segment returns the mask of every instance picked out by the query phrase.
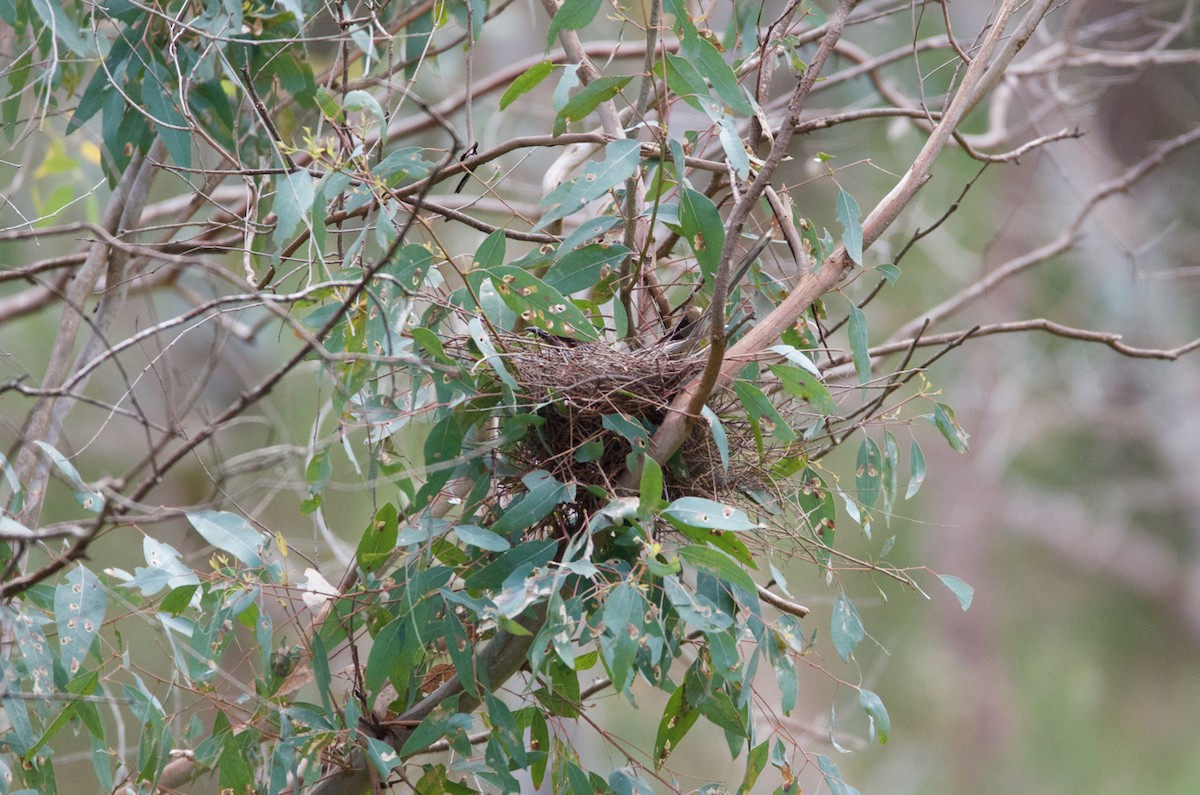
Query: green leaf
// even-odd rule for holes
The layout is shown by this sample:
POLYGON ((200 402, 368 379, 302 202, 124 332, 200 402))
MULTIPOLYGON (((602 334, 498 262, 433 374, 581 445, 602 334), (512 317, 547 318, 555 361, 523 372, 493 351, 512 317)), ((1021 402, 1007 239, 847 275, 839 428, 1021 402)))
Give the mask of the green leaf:
POLYGON ((565 296, 586 289, 596 288, 602 281, 614 279, 621 263, 630 253, 629 249, 622 245, 610 245, 592 244, 567 253, 551 265, 543 277, 544 282, 565 296))
POLYGON ((675 689, 664 708, 657 731, 654 749, 654 762, 656 769, 660 768, 667 758, 677 747, 679 743, 698 719, 701 714, 687 702, 685 687, 681 686, 675 689))
POLYGON ((961 579, 951 575, 939 575, 939 579, 952 591, 958 600, 963 611, 968 610, 973 600, 974 591, 973 587, 961 579))
POLYGON ((881 482, 883 497, 883 509, 886 522, 890 523, 890 518, 893 511, 896 496, 898 492, 899 446, 895 435, 890 431, 885 431, 884 435, 883 458, 881 476, 881 482))
POLYGON ((734 389, 742 405, 752 420, 762 423, 771 435, 785 443, 793 442, 797 439, 797 435, 785 418, 778 411, 761 389, 745 381, 737 381, 734 385, 734 389))
MULTIPOLYGON (((68 16, 63 7, 63 3, 49 0, 32 0, 32 4, 38 15, 45 24, 48 30, 52 30, 55 38, 62 43, 76 55, 85 59, 93 58, 96 54, 88 39, 84 37, 72 19, 68 16)), ((52 65, 48 68, 56 69, 58 65, 52 65)))
POLYGON ((739 601, 754 603, 758 599, 755 584, 747 572, 725 553, 708 547, 688 545, 679 549, 679 556, 698 570, 724 580, 740 592, 739 601))
POLYGON ((409 620, 407 616, 401 616, 389 622, 376 634, 367 659, 363 680, 363 684, 369 695, 377 694, 394 669, 396 661, 400 656, 408 629, 407 624, 409 620))
POLYGON ((373 117, 378 126, 381 147, 386 147, 387 141, 387 120, 385 112, 378 100, 369 92, 362 90, 354 90, 347 93, 343 102, 343 109, 348 113, 358 111, 373 117))
POLYGON ((639 514, 644 517, 651 516, 663 501, 663 473, 661 468, 655 460, 647 455, 643 459, 640 484, 639 514))
POLYGON ((558 256, 564 258, 571 252, 585 244, 596 244, 599 238, 615 227, 623 223, 623 219, 615 216, 605 215, 583 221, 577 228, 564 238, 557 251, 558 256))
POLYGON ((968 435, 957 422, 953 411, 948 405, 941 403, 936 403, 932 421, 955 452, 964 453, 968 450, 968 435))
POLYGON ((272 241, 277 250, 282 248, 296 231, 305 221, 313 206, 315 191, 313 179, 309 172, 303 169, 297 169, 282 176, 278 181, 272 209, 278 219, 272 235, 272 241))
POLYGON ((500 587, 512 572, 519 567, 527 564, 534 568, 543 567, 553 558, 558 549, 558 542, 553 540, 527 541, 504 553, 498 558, 465 579, 465 586, 470 590, 495 588, 500 587))
POLYGON ((360 539, 356 552, 356 561, 365 574, 374 572, 384 565, 394 552, 398 533, 398 514, 394 504, 388 502, 379 509, 360 539))
POLYGON ((580 176, 562 185, 543 198, 542 204, 555 208, 546 213, 534 227, 534 231, 544 228, 554 221, 564 218, 577 212, 591 202, 603 196, 610 190, 620 185, 636 172, 640 159, 640 145, 636 140, 621 139, 610 142, 605 149, 605 159, 602 163, 590 162, 580 176))
POLYGON ((186 515, 193 527, 211 544, 221 550, 227 552, 245 565, 255 567, 263 565, 259 552, 264 542, 263 535, 252 527, 246 520, 235 514, 227 512, 205 511, 203 512, 187 512, 186 515))
POLYGON ((391 744, 366 735, 367 743, 367 755, 382 779, 387 780, 392 770, 404 764, 404 760, 400 757, 391 744))
POLYGON ((818 766, 823 776, 825 783, 829 788, 832 795, 861 795, 857 789, 845 783, 838 766, 822 753, 817 755, 818 766))
POLYGON ((714 203, 705 195, 686 187, 680 194, 679 212, 681 231, 693 249, 709 291, 719 266, 721 252, 725 242, 725 232, 722 219, 714 203))
POLYGON ((844 594, 839 594, 833 610, 831 631, 834 645, 841 658, 847 662, 855 649, 865 636, 864 630, 856 610, 853 605, 844 594))
POLYGON ((838 408, 830 392, 818 378, 802 368, 784 364, 772 364, 769 369, 780 379, 781 386, 791 395, 810 404, 816 411, 825 416, 833 416, 837 414, 838 408))
POLYGON ((877 694, 864 688, 859 688, 860 704, 868 715, 870 722, 869 733, 873 740, 878 732, 879 744, 887 744, 890 732, 890 718, 883 703, 877 694))
POLYGON ((599 339, 596 330, 580 309, 560 292, 529 272, 512 266, 501 266, 490 271, 497 291, 503 301, 529 324, 542 329, 553 335, 588 341, 599 339))
POLYGON ((499 109, 504 110, 518 98, 531 90, 551 74, 555 66, 551 61, 544 61, 529 68, 514 80, 503 93, 499 101, 499 109))
POLYGON ((745 773, 741 784, 738 790, 738 795, 750 795, 759 776, 765 767, 768 759, 769 747, 769 741, 764 741, 751 749, 747 756, 745 773))
POLYGON ((465 544, 489 551, 500 552, 508 550, 511 546, 507 539, 487 529, 473 525, 459 525, 454 528, 455 535, 465 544))
POLYGON ((633 680, 636 671, 634 663, 639 647, 639 639, 643 622, 642 617, 646 608, 645 601, 638 590, 627 582, 622 582, 610 591, 605 599, 602 618, 605 629, 601 641, 601 647, 614 689, 618 692, 625 692, 633 680))
MULTIPOLYGON (((654 795, 654 789, 643 779, 636 774, 633 768, 627 768, 616 769, 609 775, 608 784, 615 795, 654 795)), ((591 787, 588 791, 599 791, 591 787)))
POLYGON ((563 30, 579 30, 585 27, 593 20, 601 5, 602 0, 564 0, 551 20, 547 40, 547 49, 552 47, 559 32, 563 30))
POLYGON ((917 494, 925 478, 926 472, 926 462, 920 447, 917 442, 913 441, 910 447, 909 463, 910 471, 910 479, 906 489, 905 500, 910 499, 917 494))
POLYGON ((887 263, 876 266, 877 268, 889 285, 895 285, 901 274, 900 268, 893 264, 887 263))
POLYGON ((515 504, 509 505, 501 517, 492 526, 492 531, 498 534, 510 537, 533 526, 547 516, 557 504, 571 501, 574 497, 574 486, 560 483, 542 469, 525 475, 521 480, 528 490, 515 504))
POLYGON ((873 508, 879 497, 882 484, 882 458, 880 449, 875 441, 869 437, 865 437, 858 450, 855 474, 856 496, 859 506, 868 511, 873 508))
POLYGON ((466 691, 473 696, 480 697, 479 686, 488 687, 486 668, 477 664, 476 651, 455 611, 448 605, 443 617, 443 632, 446 648, 456 672, 466 691))
POLYGON ((717 94, 736 114, 744 116, 753 115, 754 109, 746 99, 739 85, 735 74, 715 45, 699 35, 684 35, 681 43, 684 56, 695 66, 696 70, 711 82, 717 94))
POLYGON ((147 111, 154 119, 158 134, 172 158, 180 166, 186 169, 192 167, 192 135, 189 124, 177 108, 173 95, 169 87, 172 83, 172 76, 166 67, 156 61, 151 61, 148 69, 149 73, 142 83, 142 98, 147 111))
POLYGON ((701 415, 706 421, 710 427, 714 442, 720 455, 723 470, 728 470, 729 464, 729 449, 727 436, 724 427, 719 418, 706 404, 701 410, 701 415))
POLYGON ((449 414, 434 425, 424 443, 424 473, 427 479, 421 490, 424 500, 431 500, 450 479, 462 455, 464 434, 457 415, 449 414))
POLYGON ((73 489, 75 499, 87 510, 94 513, 98 513, 104 505, 104 495, 86 486, 76 468, 60 453, 52 446, 43 441, 37 440, 33 442, 46 454, 55 468, 63 477, 73 489))
POLYGON ((58 631, 59 652, 61 663, 69 678, 74 679, 82 670, 82 666, 103 623, 106 605, 106 596, 96 575, 82 565, 72 569, 68 574, 55 588, 54 601, 55 620, 58 631))
POLYGON ((612 98, 618 93, 632 80, 632 76, 604 76, 594 80, 567 101, 557 115, 553 127, 553 135, 558 136, 565 132, 569 123, 584 119, 600 104, 612 98))
POLYGON ((848 331, 850 342, 853 362, 860 384, 864 384, 871 380, 871 358, 869 354, 867 320, 865 315, 861 309, 852 304, 849 315, 848 331))
POLYGON ((708 499, 688 496, 674 500, 662 513, 662 517, 677 527, 704 529, 727 530, 737 532, 757 529, 762 526, 750 520, 743 511, 708 499))
POLYGON ((683 99, 698 110, 704 110, 702 103, 712 101, 709 88, 703 77, 691 62, 685 58, 667 52, 665 62, 662 70, 670 92, 683 99))
POLYGON ((472 265, 472 269, 491 269, 503 265, 506 246, 506 240, 503 229, 497 229, 486 238, 479 246, 474 256, 472 265))
POLYGON ((861 219, 861 212, 858 204, 851 195, 844 190, 840 190, 836 204, 836 215, 843 228, 843 243, 848 254, 856 264, 862 265, 863 245, 861 219))

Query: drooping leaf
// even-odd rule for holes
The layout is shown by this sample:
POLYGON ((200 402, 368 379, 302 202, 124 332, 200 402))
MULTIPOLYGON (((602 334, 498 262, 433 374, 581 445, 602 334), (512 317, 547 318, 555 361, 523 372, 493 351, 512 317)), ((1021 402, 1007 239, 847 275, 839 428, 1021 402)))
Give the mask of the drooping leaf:
POLYGON ((59 654, 62 665, 68 676, 72 679, 81 672, 83 663, 103 623, 106 605, 106 596, 96 575, 84 566, 76 566, 55 588, 55 619, 58 631, 59 654))
POLYGON ((52 446, 41 440, 36 440, 35 444, 46 454, 55 468, 72 487, 76 501, 87 510, 97 514, 103 506, 104 502, 103 495, 87 486, 83 481, 78 471, 70 461, 52 446))
POLYGON ((716 274, 725 240, 725 230, 720 214, 712 200, 703 194, 690 188, 686 188, 681 192, 679 214, 682 233, 692 247, 709 291, 716 274))
POLYGON ((677 747, 679 743, 698 719, 700 715, 687 701, 685 687, 680 686, 673 692, 664 708, 657 731, 653 757, 656 768, 660 768, 667 758, 677 747))
POLYGON ((701 411, 701 415, 709 425, 713 437, 713 441, 717 448, 721 458, 723 471, 729 468, 729 450, 728 439, 724 427, 719 418, 706 404, 701 411))
POLYGON ((884 704, 877 694, 864 688, 859 688, 860 703, 870 720, 870 736, 873 740, 877 735, 880 744, 887 744, 890 732, 890 719, 884 704))
POLYGON ((185 169, 192 168, 192 133, 188 122, 177 108, 171 87, 173 79, 167 68, 156 60, 152 60, 149 65, 147 79, 142 82, 142 98, 148 112, 154 119, 158 134, 172 158, 180 166, 185 169))
POLYGON ((361 112, 372 117, 378 127, 380 139, 380 145, 386 147, 387 141, 387 119, 383 107, 371 93, 363 90, 352 90, 346 94, 343 103, 343 108, 347 113, 354 112, 361 112))
POLYGON ((838 766, 823 754, 817 754, 818 767, 822 774, 825 783, 833 795, 860 795, 859 791, 845 782, 838 766))
POLYGON ((875 441, 868 436, 863 439, 858 451, 855 474, 855 480, 857 501, 861 508, 870 511, 878 500, 882 483, 882 458, 880 449, 875 441))
POLYGON ((840 190, 836 203, 836 213, 839 221, 843 227, 843 242, 850 257, 857 264, 862 265, 863 249, 863 244, 861 220, 861 211, 858 204, 852 196, 844 190, 840 190))
POLYGON ((925 478, 926 470, 926 462, 920 447, 917 442, 913 441, 910 447, 909 463, 910 471, 910 478, 905 495, 905 499, 911 499, 919 490, 925 478))
POLYGON ((848 331, 853 362, 860 384, 864 384, 871 380, 871 358, 869 353, 867 320, 865 315, 860 308, 852 304, 849 311, 848 331))
POLYGON ((549 76, 555 67, 551 61, 543 61, 529 68, 512 82, 502 95, 499 101, 499 109, 504 110, 521 96, 527 93, 549 76))
POLYGON ((973 587, 961 579, 951 575, 939 575, 939 579, 952 591, 958 600, 963 611, 968 610, 973 601, 974 591, 973 587))
POLYGON ((277 250, 286 244, 299 227, 303 225, 312 209, 315 195, 314 183, 311 175, 306 169, 297 169, 286 174, 279 178, 272 208, 277 218, 276 226, 272 234, 272 241, 277 250))
POLYGON ((843 660, 848 662, 851 655, 864 637, 865 633, 860 619, 854 605, 841 593, 835 603, 832 616, 831 631, 834 646, 843 660))
POLYGON ((964 453, 968 451, 968 435, 957 422, 952 408, 942 403, 936 403, 932 421, 955 452, 964 453))

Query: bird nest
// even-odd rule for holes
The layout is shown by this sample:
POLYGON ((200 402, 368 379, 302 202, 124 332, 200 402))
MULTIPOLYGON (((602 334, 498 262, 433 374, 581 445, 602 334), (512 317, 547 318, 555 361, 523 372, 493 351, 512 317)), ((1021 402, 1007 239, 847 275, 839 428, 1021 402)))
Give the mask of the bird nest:
MULTIPOLYGON (((571 513, 581 517, 602 506, 610 495, 621 493, 616 480, 636 460, 629 455, 640 452, 666 416, 673 398, 704 369, 703 353, 680 354, 661 344, 627 351, 605 343, 583 343, 539 336, 504 334, 498 341, 506 367, 519 385, 518 400, 536 418, 522 441, 507 450, 507 458, 521 473, 536 469, 546 470, 561 482, 582 485, 571 513)), ((716 412, 727 416, 723 421, 726 449, 723 455, 707 422, 698 422, 688 440, 662 470, 667 497, 700 496, 718 499, 740 490, 760 487, 765 481, 758 466, 754 440, 748 423, 730 395, 709 401, 716 412)))

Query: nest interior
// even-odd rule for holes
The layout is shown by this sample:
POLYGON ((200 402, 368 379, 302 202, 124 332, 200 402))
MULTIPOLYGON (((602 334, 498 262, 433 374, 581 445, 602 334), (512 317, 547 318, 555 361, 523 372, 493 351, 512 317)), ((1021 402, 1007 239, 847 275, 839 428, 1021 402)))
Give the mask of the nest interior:
MULTIPOLYGON (((661 423, 674 396, 704 368, 704 354, 681 355, 660 345, 626 351, 603 342, 583 343, 516 335, 513 340, 505 340, 506 360, 517 381, 527 406, 543 420, 511 454, 522 469, 542 468, 562 482, 599 486, 608 494, 617 493, 616 479, 625 468, 628 454, 645 443, 628 429, 641 425, 647 439, 661 423), (605 416, 616 415, 626 422, 619 432, 605 416)), ((700 422, 671 464, 663 469, 668 498, 689 495, 717 497, 738 489, 747 479, 746 466, 725 468, 706 422, 700 422)), ((735 449, 754 447, 744 423, 726 424, 731 456, 735 449)), ((580 489, 580 502, 590 500, 580 489)), ((591 505, 578 504, 573 507, 591 509, 591 505)))

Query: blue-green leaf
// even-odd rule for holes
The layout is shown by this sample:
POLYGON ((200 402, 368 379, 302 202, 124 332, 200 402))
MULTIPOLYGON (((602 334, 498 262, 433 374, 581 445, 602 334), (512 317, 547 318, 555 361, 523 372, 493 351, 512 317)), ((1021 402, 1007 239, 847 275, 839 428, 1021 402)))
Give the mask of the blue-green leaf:
POLYGON ((823 775, 824 781, 833 795, 860 795, 859 791, 845 782, 837 765, 830 760, 826 755, 817 754, 818 767, 823 775))
POLYGON ((465 544, 489 551, 503 552, 511 547, 510 542, 502 536, 484 528, 473 525, 459 525, 454 528, 455 535, 465 544))
POLYGON ((543 205, 555 207, 544 215, 534 227, 535 232, 555 221, 576 213, 589 203, 605 195, 608 191, 621 184, 636 172, 640 159, 640 143, 631 139, 619 139, 606 144, 605 159, 602 163, 590 162, 581 175, 551 192, 542 201, 543 205))
POLYGON ((60 660, 69 678, 73 678, 81 671, 82 665, 104 620, 106 596, 96 575, 82 565, 70 570, 66 578, 56 586, 54 600, 55 618, 58 631, 60 660))
POLYGON ((718 268, 721 254, 725 241, 725 232, 722 219, 714 203, 705 195, 686 187, 681 193, 679 214, 682 233, 692 247, 709 291, 718 268))
POLYGON ((721 551, 708 547, 689 545, 679 549, 679 556, 696 569, 724 580, 739 591, 739 601, 747 601, 754 603, 757 598, 756 586, 748 573, 731 558, 721 551))
POLYGON ((667 758, 694 724, 701 714, 688 703, 686 696, 686 687, 680 686, 673 692, 664 708, 657 732, 654 749, 654 761, 656 768, 660 768, 667 758))
POLYGON ((910 448, 909 464, 910 468, 910 479, 906 490, 905 499, 911 499, 919 490, 925 478, 926 472, 926 462, 920 447, 917 442, 913 441, 910 448))
POLYGON ((272 241, 277 249, 281 248, 304 222, 312 209, 315 196, 315 189, 312 176, 307 170, 297 169, 282 176, 278 181, 272 209, 278 219, 272 235, 272 241))
POLYGON ((875 441, 869 437, 865 437, 858 450, 855 474, 856 495, 859 505, 866 510, 870 511, 878 500, 882 483, 882 458, 880 449, 875 441))
POLYGON ((714 442, 720 455, 723 469, 727 470, 729 466, 729 449, 727 436, 724 427, 719 418, 706 404, 701 411, 701 415, 706 421, 710 427, 714 442))
POLYGON ((857 376, 860 384, 866 384, 871 378, 871 358, 869 353, 867 320, 865 315, 861 309, 852 304, 850 308, 848 328, 852 357, 857 376))
POLYGON ((954 451, 964 454, 968 449, 968 435, 957 422, 953 410, 948 405, 936 402, 933 417, 933 422, 954 451))
POLYGON ((738 532, 756 529, 761 525, 750 520, 743 511, 708 499, 688 496, 674 500, 662 513, 662 517, 677 527, 682 526, 691 528, 725 530, 738 532))
POLYGON ((837 414, 838 408, 831 394, 819 379, 805 369, 784 364, 772 364, 769 369, 778 377, 782 386, 791 395, 810 404, 816 411, 825 416, 831 416, 837 414))
POLYGON ((958 600, 963 611, 968 610, 973 600, 974 591, 973 587, 961 579, 951 575, 939 575, 939 579, 952 591, 958 600))
POLYGON ((890 732, 890 718, 883 703, 877 694, 864 688, 860 688, 860 703, 870 719, 870 735, 873 740, 877 733, 880 745, 887 743, 890 732))
POLYGON ((386 147, 387 141, 387 122, 386 115, 379 101, 369 92, 362 90, 354 90, 346 93, 342 108, 347 112, 360 111, 373 117, 378 126, 381 146, 386 147))
POLYGON ((263 562, 259 554, 264 542, 263 535, 252 527, 246 520, 235 514, 227 512, 206 511, 202 512, 189 512, 185 514, 193 526, 210 544, 230 554, 247 566, 261 566, 263 562))
POLYGON ((98 513, 104 505, 104 497, 100 493, 88 487, 83 481, 76 468, 60 453, 52 446, 43 441, 38 440, 34 442, 50 459, 55 468, 64 478, 73 489, 75 499, 87 510, 94 513, 98 513))
POLYGON ((833 609, 831 629, 833 642, 843 661, 848 661, 857 646, 861 642, 865 635, 864 629, 856 610, 853 605, 844 594, 840 594, 833 609))
POLYGON ((861 219, 861 212, 858 204, 852 196, 844 190, 840 190, 836 205, 837 218, 843 227, 843 242, 849 255, 856 264, 862 265, 863 245, 861 219))

